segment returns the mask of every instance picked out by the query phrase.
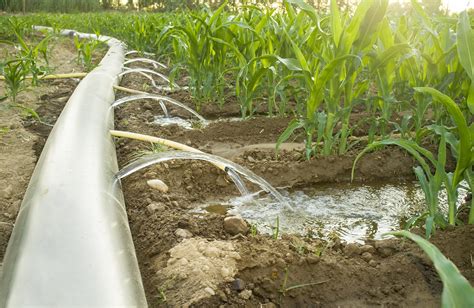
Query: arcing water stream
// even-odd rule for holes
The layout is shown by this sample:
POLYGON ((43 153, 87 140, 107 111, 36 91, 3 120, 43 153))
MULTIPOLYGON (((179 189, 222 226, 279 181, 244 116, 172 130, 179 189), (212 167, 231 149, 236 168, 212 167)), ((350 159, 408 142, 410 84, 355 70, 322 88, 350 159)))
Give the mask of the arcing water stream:
MULTIPOLYGON (((167 151, 159 153, 147 155, 133 162, 125 167, 117 173, 116 177, 120 179, 149 166, 162 162, 175 159, 188 160, 200 160, 209 162, 216 165, 224 165, 226 172, 231 169, 236 173, 243 175, 246 179, 259 186, 265 191, 272 195, 278 203, 283 205, 287 204, 286 199, 272 186, 268 182, 251 171, 239 165, 220 157, 200 152, 167 151)), ((232 180, 234 181, 241 192, 248 192, 239 176, 231 176, 232 180)))

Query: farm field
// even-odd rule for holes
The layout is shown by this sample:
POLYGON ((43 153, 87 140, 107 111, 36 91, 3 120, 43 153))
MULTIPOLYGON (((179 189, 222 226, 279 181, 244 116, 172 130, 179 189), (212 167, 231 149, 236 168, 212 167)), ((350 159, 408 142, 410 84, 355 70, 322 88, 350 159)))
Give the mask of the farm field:
MULTIPOLYGON (((26 228, 16 220, 26 190, 39 157, 46 161, 49 153, 41 154, 49 133, 80 81, 106 58, 107 43, 60 31, 66 29, 116 38, 126 44, 125 64, 113 90, 116 94, 104 123, 113 122, 108 138, 114 140, 119 172, 115 175, 123 192, 127 219, 136 256, 148 307, 364 307, 368 306, 419 307, 433 306, 468 307, 474 302, 474 208, 472 199, 474 152, 474 18, 471 10, 454 14, 431 9, 423 2, 412 1, 405 11, 384 1, 363 0, 352 6, 341 6, 339 1, 329 1, 326 6, 313 6, 303 1, 292 0, 276 5, 223 5, 166 12, 111 11, 67 14, 39 13, 0 15, 0 151, 0 256, 3 260, 13 229, 26 228), (33 25, 46 26, 50 29, 34 30, 33 25)), ((84 134, 88 133, 88 123, 84 123, 84 134)), ((1 283, 9 285, 5 274, 1 283)), ((97 93, 112 90, 96 88, 97 93)), ((16 249, 11 240, 8 250, 16 249)))

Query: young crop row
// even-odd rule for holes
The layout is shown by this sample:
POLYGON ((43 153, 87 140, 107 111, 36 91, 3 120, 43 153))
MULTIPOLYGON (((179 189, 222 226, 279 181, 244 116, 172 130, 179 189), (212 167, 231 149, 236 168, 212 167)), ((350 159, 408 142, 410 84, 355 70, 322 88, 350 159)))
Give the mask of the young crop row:
MULTIPOLYGON (((384 145, 393 144, 405 149, 416 158, 420 165, 415 171, 425 193, 428 210, 411 222, 424 221, 429 236, 437 225, 455 224, 458 209, 456 204, 458 188, 466 182, 472 192, 474 184, 473 168, 474 112, 474 33, 468 11, 456 16, 428 15, 417 1, 413 0, 409 11, 402 15, 387 12, 388 0, 364 0, 352 11, 339 9, 336 0, 330 1, 329 12, 319 12, 302 0, 286 0, 281 7, 243 6, 236 11, 224 4, 214 11, 209 9, 162 14, 110 13, 61 15, 39 14, 20 17, 24 23, 49 25, 56 29, 67 28, 110 35, 125 41, 132 49, 156 53, 161 60, 170 63, 172 81, 184 76, 189 77, 189 87, 198 109, 205 103, 224 104, 229 96, 235 96, 240 104, 242 117, 250 117, 255 115, 257 105, 265 105, 269 115, 292 115, 294 118, 279 139, 278 145, 296 134, 303 134, 306 141, 306 156, 345 154, 362 139, 351 137, 354 130, 365 130, 367 137, 367 151, 384 145), (446 217, 438 205, 438 194, 441 189, 447 189, 450 210, 446 217), (446 167, 447 147, 457 163, 454 173, 448 172, 446 167), (438 153, 434 154, 420 145, 428 140, 439 145, 438 153), (362 120, 355 121, 354 113, 361 115, 362 120)), ((474 224, 474 212, 472 204, 468 221, 474 224)))
MULTIPOLYGON (((11 46, 10 50, 5 50, 2 54, 3 58, 0 59, 0 74, 5 81, 6 87, 6 96, 2 98, 10 97, 12 105, 22 108, 17 102, 17 95, 26 88, 28 84, 34 86, 38 85, 38 81, 53 71, 49 64, 49 58, 53 45, 59 38, 58 33, 53 33, 45 32, 43 36, 39 38, 33 34, 30 26, 23 20, 12 17, 0 21, 0 25, 5 32, 0 34, 0 46, 11 46), (30 83, 26 82, 30 79, 30 83)), ((74 36, 74 42, 77 52, 77 61, 83 64, 84 68, 89 72, 94 66, 92 57, 94 52, 100 43, 94 40, 80 40, 74 36)))

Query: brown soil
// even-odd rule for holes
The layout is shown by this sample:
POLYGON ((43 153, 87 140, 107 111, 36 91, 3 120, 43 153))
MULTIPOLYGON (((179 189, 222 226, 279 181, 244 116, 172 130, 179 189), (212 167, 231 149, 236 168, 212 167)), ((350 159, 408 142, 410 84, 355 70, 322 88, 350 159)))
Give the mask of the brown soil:
MULTIPOLYGON (((409 307, 439 306, 442 285, 431 263, 418 247, 410 242, 397 239, 378 241, 368 240, 364 245, 343 243, 337 238, 328 242, 313 236, 304 237, 285 235, 276 240, 268 236, 254 233, 234 236, 225 231, 223 225, 225 214, 212 213, 198 214, 190 212, 196 205, 238 195, 238 191, 222 171, 205 162, 171 161, 144 169, 123 180, 123 186, 132 233, 150 307, 173 307, 184 306, 207 307, 361 307, 372 306, 409 307), (151 179, 160 179, 170 187, 165 193, 150 188, 146 182, 151 179), (230 252, 216 249, 223 242, 233 246, 230 252), (176 253, 184 250, 190 251, 188 255, 176 253), (227 273, 235 273, 231 279, 227 273), (236 270, 232 265, 235 260, 236 270)), ((224 122, 213 122, 205 128, 188 130, 175 126, 160 127, 151 123, 153 115, 161 114, 159 106, 144 102, 135 102, 120 107, 116 114, 116 128, 178 141, 230 159, 250 169, 270 182, 274 186, 292 189, 323 183, 349 182, 352 163, 360 145, 355 147, 347 155, 315 158, 308 161, 304 159, 301 136, 291 140, 277 158, 273 144, 291 119, 259 117, 246 121, 224 122)), ((388 148, 366 156, 357 167, 356 181, 412 180, 414 162, 407 154, 395 148, 388 148)), ((471 257, 474 251, 474 226, 466 226, 437 233, 432 241, 457 265, 463 275, 472 283, 474 279, 474 270, 471 257)), ((121 139, 117 141, 118 158, 122 166, 151 149, 149 144, 121 139)), ((223 114, 222 108, 207 106, 204 113, 209 118, 238 115, 237 108, 232 101, 223 114)), ((193 101, 183 99, 190 94, 180 91, 171 95, 188 104, 193 101)), ((134 88, 137 84, 126 78, 121 85, 134 88)), ((172 115, 186 115, 177 110, 171 110, 172 115)))
MULTIPOLYGON (((0 102, 0 233, 0 260, 2 260, 8 243, 19 208, 37 160, 52 127, 70 96, 80 80, 76 79, 43 80, 35 87, 30 86, 18 95, 17 104, 23 107, 13 107, 10 97, 0 102), (34 118, 28 110, 33 110, 39 115, 41 122, 34 118)), ((67 38, 55 38, 50 43, 49 61, 52 72, 57 73, 81 72, 85 69, 76 62, 76 52, 73 42, 67 38)), ((0 62, 13 56, 14 50, 7 45, 1 45, 0 62)), ((0 80, 0 98, 5 95, 5 83, 0 80)), ((101 59, 99 53, 97 59, 101 59)))

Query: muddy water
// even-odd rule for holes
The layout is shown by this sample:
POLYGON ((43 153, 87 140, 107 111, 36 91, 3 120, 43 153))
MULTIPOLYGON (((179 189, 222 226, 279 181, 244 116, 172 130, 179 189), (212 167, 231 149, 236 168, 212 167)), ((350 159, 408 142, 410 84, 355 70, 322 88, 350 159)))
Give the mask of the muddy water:
MULTIPOLYGON (((257 199, 257 202, 249 202, 249 198, 235 198, 219 204, 205 205, 202 209, 209 212, 219 213, 238 214, 255 226, 261 233, 274 234, 278 220, 280 234, 288 233, 330 239, 336 236, 348 242, 363 242, 367 239, 381 239, 384 233, 404 228, 406 220, 423 211, 425 207, 422 189, 415 183, 406 182, 402 183, 369 184, 357 185, 348 183, 324 185, 314 188, 308 188, 302 191, 297 191, 285 194, 288 201, 293 207, 293 212, 269 199, 257 199)), ((446 195, 440 194, 440 204, 445 204, 446 195)), ((460 191, 460 201, 464 198, 466 191, 460 191)))

